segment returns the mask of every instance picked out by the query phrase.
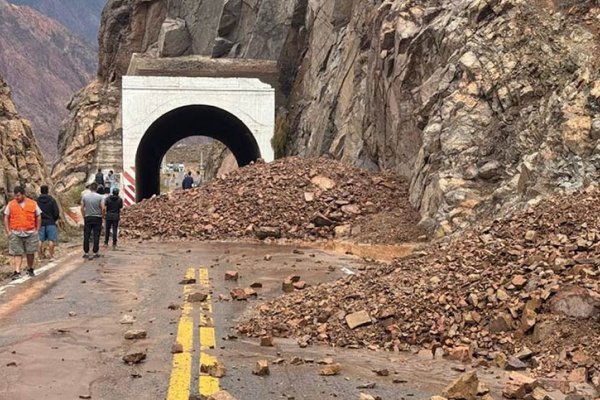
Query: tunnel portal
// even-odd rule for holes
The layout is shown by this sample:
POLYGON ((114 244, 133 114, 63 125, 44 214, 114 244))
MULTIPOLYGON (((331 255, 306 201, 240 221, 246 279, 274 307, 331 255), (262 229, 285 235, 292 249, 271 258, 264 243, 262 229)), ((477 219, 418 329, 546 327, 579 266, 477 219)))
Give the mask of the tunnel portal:
POLYGON ((147 131, 140 142, 136 156, 135 169, 137 173, 136 186, 136 202, 160 193, 160 169, 162 161, 166 153, 174 144, 183 139, 192 136, 207 136, 220 141, 231 150, 240 166, 244 166, 262 157, 258 144, 248 127, 236 117, 230 113, 216 107, 201 105, 191 105, 172 110, 153 123, 147 131))
POLYGON ((208 136, 220 141, 230 149, 241 167, 259 158, 269 162, 274 158, 271 142, 275 124, 275 90, 271 85, 256 78, 184 77, 157 76, 123 76, 123 161, 122 186, 125 203, 129 205, 160 193, 160 169, 162 160, 169 149, 180 140, 190 136, 208 136))

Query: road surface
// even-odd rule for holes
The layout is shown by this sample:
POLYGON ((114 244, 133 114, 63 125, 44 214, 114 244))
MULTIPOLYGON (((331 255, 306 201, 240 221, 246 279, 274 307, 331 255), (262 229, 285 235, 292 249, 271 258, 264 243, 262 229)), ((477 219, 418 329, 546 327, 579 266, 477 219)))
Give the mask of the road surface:
MULTIPOLYGON (((22 400, 39 399, 157 399, 184 400, 225 388, 239 400, 262 399, 358 399, 361 392, 386 399, 427 399, 460 374, 451 368, 460 366, 432 358, 430 354, 387 353, 364 350, 346 350, 315 346, 301 349, 294 340, 275 339, 275 347, 260 347, 256 340, 233 336, 231 328, 242 314, 262 300, 281 295, 281 280, 292 273, 300 275, 310 284, 339 278, 343 267, 357 269, 362 261, 355 258, 306 249, 300 255, 292 251, 297 247, 217 243, 144 243, 128 242, 119 251, 106 251, 104 257, 95 261, 83 261, 76 252, 65 257, 35 279, 8 286, 0 282, 0 399, 22 400), (240 302, 222 301, 219 295, 229 296, 229 289, 235 286, 247 287, 252 282, 262 282, 258 299, 240 302), (319 376, 316 361, 328 356, 342 365, 342 374, 331 377, 319 376), (214 378, 201 373, 200 363, 218 361, 226 367, 225 377, 214 378), (211 297, 200 303, 188 303, 185 294, 209 287, 211 297), (270 375, 262 378, 251 373, 258 359, 267 359, 270 364, 270 375), (145 351, 148 357, 142 363, 130 366, 122 361, 124 354, 145 351), (131 329, 147 330, 147 338, 135 341, 124 339, 124 333, 131 329), (238 270, 241 276, 238 284, 223 281, 226 270, 238 270), (125 315, 135 317, 135 322, 129 326, 119 323, 125 315), (197 280, 197 284, 183 285, 179 283, 186 275, 197 280), (392 372, 386 377, 379 377, 372 371, 385 368, 392 372), (185 352, 173 355, 170 350, 177 341, 185 352), (304 361, 294 366, 290 361, 295 357, 304 361), (272 261, 264 261, 265 254, 272 254, 272 261), (272 363, 278 359, 284 359, 280 364, 272 363)), ((495 370, 479 373, 495 393, 500 392, 495 370)))

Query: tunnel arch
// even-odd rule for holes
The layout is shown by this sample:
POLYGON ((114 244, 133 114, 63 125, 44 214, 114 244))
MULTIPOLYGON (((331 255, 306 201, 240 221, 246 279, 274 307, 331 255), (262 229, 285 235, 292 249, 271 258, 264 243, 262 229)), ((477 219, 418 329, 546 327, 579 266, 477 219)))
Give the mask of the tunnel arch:
POLYGON ((234 155, 239 167, 247 165, 261 157, 260 147, 250 129, 241 120, 231 113, 215 106, 205 105, 188 105, 171 110, 157 119, 147 130, 141 139, 136 154, 135 162, 136 180, 136 201, 140 201, 151 197, 160 193, 160 171, 162 160, 170 148, 182 139, 193 136, 204 136, 213 138, 223 143, 234 155))

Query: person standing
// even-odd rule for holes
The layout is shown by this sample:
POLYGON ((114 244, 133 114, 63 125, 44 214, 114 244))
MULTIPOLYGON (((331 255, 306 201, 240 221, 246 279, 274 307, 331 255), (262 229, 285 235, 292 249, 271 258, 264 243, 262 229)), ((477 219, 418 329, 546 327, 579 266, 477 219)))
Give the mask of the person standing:
POLYGON ((81 213, 84 218, 84 237, 83 242, 84 258, 90 259, 99 257, 99 252, 100 234, 102 226, 102 221, 104 213, 104 197, 96 192, 98 190, 98 186, 95 182, 90 185, 91 192, 87 194, 82 198, 81 207, 81 213), (89 254, 91 237, 93 240, 93 256, 89 254))
POLYGON ((94 182, 95 182, 97 186, 104 186, 105 182, 104 179, 104 175, 101 169, 99 168, 95 176, 94 182))
POLYGON ((40 256, 45 256, 45 243, 48 242, 48 248, 50 259, 54 258, 55 247, 58 240, 58 229, 56 223, 60 217, 60 211, 57 202, 53 197, 49 195, 49 189, 47 185, 42 185, 40 191, 41 194, 37 200, 38 205, 42 212, 42 219, 41 228, 39 232, 40 248, 39 247, 40 256))
POLYGON ((193 180, 192 173, 190 170, 187 175, 184 178, 182 182, 182 186, 183 190, 187 190, 192 188, 193 186, 193 180))
POLYGON ((117 247, 118 235, 118 229, 120 218, 120 213, 123 206, 123 200, 119 196, 119 188, 114 188, 111 195, 105 199, 105 237, 104 244, 106 248, 109 243, 109 239, 112 231, 112 247, 114 251, 117 247))
POLYGON ((27 274, 32 277, 35 276, 33 267, 37 250, 39 245, 38 233, 41 227, 42 219, 42 212, 35 201, 25 196, 25 191, 23 187, 17 186, 14 190, 14 199, 9 202, 4 211, 4 226, 5 232, 9 240, 9 254, 14 257, 14 264, 15 270, 12 276, 13 281, 21 277, 21 269, 24 255, 27 260, 27 274))
POLYGON ((116 186, 116 177, 113 170, 110 170, 106 179, 108 190, 109 188, 109 194, 112 193, 113 190, 116 186))

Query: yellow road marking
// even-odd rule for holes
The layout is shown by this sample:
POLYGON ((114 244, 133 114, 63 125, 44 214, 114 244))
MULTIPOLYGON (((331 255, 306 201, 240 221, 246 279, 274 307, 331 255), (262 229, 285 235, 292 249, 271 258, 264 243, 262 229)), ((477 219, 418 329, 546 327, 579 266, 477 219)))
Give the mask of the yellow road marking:
MULTIPOLYGON (((200 324, 199 336, 200 338, 200 371, 202 371, 202 365, 209 366, 217 363, 217 358, 206 353, 207 350, 216 348, 216 336, 214 327, 212 325, 212 312, 213 312, 211 295, 209 295, 201 307, 200 324)), ((210 396, 220 390, 219 378, 213 377, 207 374, 201 372, 199 379, 199 394, 205 396, 210 396)), ((205 289, 210 288, 209 280, 208 269, 204 268, 199 268, 199 284, 205 289)))
MULTIPOLYGON (((182 314, 179 322, 177 336, 177 342, 181 344, 183 348, 183 353, 173 355, 172 369, 168 392, 167 396, 167 400, 188 400, 190 396, 190 389, 192 373, 193 334, 193 314, 192 316, 193 306, 187 300, 187 295, 191 293, 194 288, 190 285, 185 285, 183 289, 184 299, 182 314)), ((195 268, 191 268, 186 271, 185 279, 193 279, 196 275, 195 268)))

